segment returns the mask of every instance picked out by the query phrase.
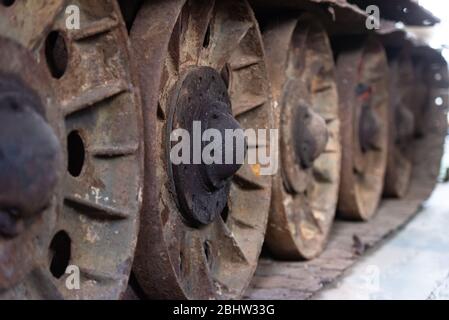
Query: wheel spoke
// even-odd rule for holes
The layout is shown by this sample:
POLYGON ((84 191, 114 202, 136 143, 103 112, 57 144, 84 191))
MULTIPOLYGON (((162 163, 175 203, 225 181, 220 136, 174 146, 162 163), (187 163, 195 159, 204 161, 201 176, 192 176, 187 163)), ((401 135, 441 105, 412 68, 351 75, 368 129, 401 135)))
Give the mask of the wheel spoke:
POLYGON ((28 290, 34 293, 32 299, 53 300, 64 300, 64 295, 60 291, 54 282, 54 278, 50 272, 42 267, 35 270, 31 273, 29 277, 29 281, 28 285, 32 286, 28 290))
POLYGON ((66 185, 66 191, 65 200, 67 205, 76 209, 79 214, 87 215, 95 219, 126 219, 132 216, 128 208, 120 208, 120 204, 116 204, 116 199, 109 193, 99 188, 95 188, 91 184, 72 178, 68 178, 66 185))
POLYGON ((253 52, 247 52, 243 50, 242 46, 238 46, 232 55, 229 61, 229 63, 231 70, 236 71, 243 69, 248 68, 261 63, 262 62, 262 58, 257 53, 253 52))
POLYGON ((110 145, 90 145, 87 151, 94 157, 103 158, 109 158, 124 157, 128 156, 135 155, 139 148, 139 146, 136 142, 135 144, 110 145))
POLYGON ((316 239, 317 235, 321 233, 321 229, 318 222, 307 202, 302 195, 293 198, 293 201, 289 202, 286 208, 288 214, 291 218, 292 225, 290 227, 294 229, 290 231, 294 234, 299 234, 300 239, 303 241, 311 241, 316 239))
POLYGON ((218 70, 220 70, 224 67, 225 63, 229 61, 233 53, 250 29, 254 26, 254 22, 249 19, 247 11, 246 4, 239 1, 231 0, 233 1, 220 1, 216 3, 217 10, 215 15, 213 16, 211 24, 211 45, 204 50, 200 60, 200 64, 213 67, 218 70))
POLYGON ((215 4, 215 0, 201 0, 197 1, 191 1, 186 4, 181 15, 180 20, 182 22, 181 29, 179 51, 180 49, 180 64, 183 68, 189 65, 197 65, 201 52, 208 44, 211 31, 210 26, 213 10, 215 4))
POLYGON ((264 189, 268 187, 265 180, 261 178, 260 173, 260 164, 248 165, 243 166, 237 173, 234 177, 234 183, 240 187, 246 189, 264 189))
POLYGON ((90 24, 83 25, 83 28, 76 30, 71 30, 68 35, 75 41, 81 41, 97 35, 111 31, 113 29, 118 27, 120 23, 118 18, 106 17, 92 22, 88 23, 90 24))
POLYGON ((102 85, 83 92, 82 94, 73 97, 69 100, 64 100, 62 103, 62 107, 63 111, 66 116, 90 107, 98 103, 107 99, 118 95, 128 90, 128 85, 124 82, 120 80, 116 80, 102 85))
POLYGON ((330 184, 338 182, 338 176, 336 176, 337 171, 336 170, 336 165, 339 162, 334 158, 338 158, 338 155, 334 157, 328 154, 329 155, 324 155, 315 160, 313 168, 313 175, 316 180, 321 183, 328 183, 330 184))
POLYGON ((79 266, 81 277, 88 281, 94 281, 101 284, 109 284, 107 283, 113 284, 115 281, 119 281, 123 279, 122 278, 112 273, 104 272, 98 269, 94 269, 87 267, 79 266))
POLYGON ((178 20, 174 26, 172 34, 168 46, 168 56, 165 62, 165 68, 164 73, 170 75, 179 74, 181 61, 181 49, 183 33, 183 24, 185 24, 185 15, 181 10, 180 16, 178 20))
POLYGON ((44 40, 48 30, 51 28, 60 12, 64 9, 65 0, 55 0, 50 3, 45 1, 17 1, 14 6, 5 10, 0 10, 0 30, 8 30, 8 35, 16 41, 20 43, 25 47, 34 50, 39 47, 44 40))
MULTIPOLYGON (((205 241, 209 241, 214 248, 228 259, 231 260, 227 263, 248 264, 248 260, 246 258, 244 253, 241 249, 234 236, 222 219, 218 219, 211 227, 205 241)), ((228 267, 225 262, 225 264, 223 268, 225 272, 228 267)))
POLYGON ((180 280, 183 284, 186 291, 187 298, 195 296, 205 298, 211 295, 215 289, 214 283, 214 279, 211 279, 210 274, 210 270, 211 266, 208 260, 213 257, 209 256, 210 252, 207 244, 198 232, 191 232, 184 235, 180 257, 180 280))
MULTIPOLYGON (((243 270, 250 264, 236 240, 234 236, 222 219, 217 219, 217 221, 212 225, 210 227, 207 234, 203 239, 206 255, 206 260, 211 271, 211 275, 215 285, 222 292, 224 288, 227 291, 234 287, 239 287, 238 282, 241 280, 228 270, 243 270)), ((232 295, 238 295, 240 292, 233 292, 232 295)))
POLYGON ((341 151, 340 132, 340 121, 338 120, 330 120, 332 121, 327 121, 327 125, 329 134, 329 140, 325 150, 324 153, 337 153, 341 151))
POLYGON ((268 97, 264 96, 256 95, 250 94, 252 93, 248 93, 245 95, 243 94, 238 96, 233 102, 233 112, 235 116, 239 116, 256 108, 263 106, 264 104, 268 102, 268 97))

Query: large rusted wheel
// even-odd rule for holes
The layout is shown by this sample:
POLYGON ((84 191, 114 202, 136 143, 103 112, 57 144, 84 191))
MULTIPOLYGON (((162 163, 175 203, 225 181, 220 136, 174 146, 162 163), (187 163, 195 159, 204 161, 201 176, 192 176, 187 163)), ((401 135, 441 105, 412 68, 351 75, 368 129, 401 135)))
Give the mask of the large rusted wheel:
MULTIPOLYGON (((173 164, 168 155, 171 149, 170 136, 173 129, 180 128, 191 131, 194 121, 199 121, 203 128, 213 128, 223 133, 224 129, 247 128, 266 129, 271 126, 271 106, 260 33, 252 12, 246 1, 193 1, 145 1, 136 18, 131 31, 132 43, 139 63, 145 123, 145 141, 146 147, 144 201, 140 234, 136 255, 134 271, 139 284, 150 297, 180 299, 236 298, 240 296, 252 277, 263 242, 268 215, 272 177, 260 175, 264 168, 257 164, 246 164, 236 173, 239 166, 229 165, 205 165, 201 158, 197 165, 173 164)), ((248 140, 248 150, 258 148, 254 141, 248 140)), ((193 144, 201 143, 201 137, 192 137, 193 144)))
POLYGON ((413 108, 415 104, 414 97, 415 92, 413 64, 410 56, 407 50, 403 50, 399 53, 393 52, 389 58, 390 70, 390 122, 388 162, 385 180, 384 195, 392 197, 403 197, 406 193, 409 187, 413 164, 412 159, 413 153, 411 149, 415 131, 415 117, 413 112, 413 108))
POLYGON ((342 129, 342 135, 343 153, 341 171, 341 179, 338 209, 340 215, 346 218, 360 220, 369 220, 374 214, 378 206, 382 193, 387 160, 388 138, 388 111, 389 105, 388 82, 388 67, 385 52, 381 44, 372 37, 359 42, 354 41, 352 45, 341 50, 337 58, 338 80, 342 129))
POLYGON ((141 193, 142 152, 141 141, 142 120, 136 92, 129 73, 130 67, 126 32, 115 1, 4 1, 0 6, 0 176, 0 299, 118 299, 126 289, 137 238, 141 193), (81 16, 81 28, 77 30, 66 30, 65 8, 70 4, 78 5, 81 16), (77 289, 77 268, 81 272, 77 289), (74 276, 67 281, 69 274, 74 276))
POLYGON ((264 34, 264 41, 275 103, 274 113, 276 121, 276 127, 280 128, 280 146, 281 170, 274 178, 271 208, 266 241, 273 254, 284 259, 312 258, 318 255, 325 246, 335 214, 339 186, 341 154, 339 110, 333 55, 326 31, 312 16, 304 15, 299 19, 276 19, 276 23, 266 27, 264 34))

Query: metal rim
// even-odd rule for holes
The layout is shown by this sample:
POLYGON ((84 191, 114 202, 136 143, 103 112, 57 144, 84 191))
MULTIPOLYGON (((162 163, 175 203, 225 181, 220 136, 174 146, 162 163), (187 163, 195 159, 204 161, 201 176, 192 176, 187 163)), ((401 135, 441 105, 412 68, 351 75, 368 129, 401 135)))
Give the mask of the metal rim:
POLYGON ((281 172, 274 178, 271 210, 266 241, 273 254, 282 258, 295 259, 303 258, 310 259, 320 254, 325 247, 335 214, 338 193, 341 155, 338 98, 332 49, 325 29, 311 15, 303 15, 298 19, 277 19, 276 24, 265 29, 264 40, 276 107, 274 112, 277 125, 281 128, 281 172), (302 107, 306 110, 305 119, 310 118, 309 122, 295 116, 302 107), (307 140, 307 130, 311 133, 312 139, 307 140), (309 144, 315 147, 316 151, 312 152, 313 147, 304 149, 309 144), (296 132, 300 127, 305 129, 301 132, 296 132), (299 150, 293 150, 296 144, 299 150))
MULTIPOLYGON (((173 191, 169 172, 171 167, 166 152, 167 128, 171 123, 173 101, 177 101, 185 80, 192 77, 200 81, 196 74, 204 72, 204 77, 214 74, 221 75, 221 81, 228 85, 227 95, 232 105, 233 114, 242 128, 267 129, 271 127, 270 100, 262 46, 257 24, 250 7, 245 1, 178 1, 150 2, 144 3, 138 14, 131 31, 132 44, 140 65, 140 77, 144 106, 146 156, 144 202, 142 215, 141 234, 135 259, 134 272, 139 283, 149 297, 156 298, 187 299, 234 298, 241 296, 254 272, 263 241, 269 209, 271 177, 257 175, 259 167, 244 165, 232 179, 227 206, 212 222, 206 221, 199 226, 189 223, 181 211, 176 195, 179 190, 173 191)), ((207 96, 209 91, 193 91, 207 96)))
POLYGON ((57 117, 49 117, 49 124, 58 135, 67 167, 63 170, 54 205, 50 207, 44 231, 39 234, 39 252, 38 263, 21 280, 0 293, 1 298, 9 299, 119 299, 126 289, 137 238, 138 222, 141 200, 141 182, 142 160, 141 135, 142 121, 138 96, 129 72, 131 70, 126 31, 116 1, 77 1, 73 3, 80 8, 81 30, 67 30, 64 10, 68 4, 64 1, 55 1, 44 4, 16 1, 11 7, 0 7, 0 30, 9 30, 5 37, 11 38, 24 53, 16 59, 28 56, 28 60, 18 61, 14 74, 33 87, 31 79, 36 78, 40 80, 34 90, 39 94, 48 114, 56 113, 57 117), (66 268, 70 264, 80 269, 80 290, 71 290, 66 285, 66 268), (35 75, 28 75, 26 68, 34 65, 37 71, 35 75))
POLYGON ((338 211, 341 217, 359 220, 369 220, 375 213, 381 198, 387 161, 388 129, 389 114, 388 69, 385 52, 381 44, 374 38, 369 38, 352 47, 343 49, 339 54, 337 59, 338 81, 342 127, 346 128, 342 133, 343 153, 338 211))
POLYGON ((414 138, 414 134, 417 127, 415 122, 417 121, 413 113, 414 99, 415 92, 413 66, 411 58, 406 48, 390 59, 390 116, 390 122, 389 149, 387 169, 385 179, 384 195, 392 197, 403 197, 407 193, 410 183, 413 165, 412 161, 413 153, 411 145, 414 138))

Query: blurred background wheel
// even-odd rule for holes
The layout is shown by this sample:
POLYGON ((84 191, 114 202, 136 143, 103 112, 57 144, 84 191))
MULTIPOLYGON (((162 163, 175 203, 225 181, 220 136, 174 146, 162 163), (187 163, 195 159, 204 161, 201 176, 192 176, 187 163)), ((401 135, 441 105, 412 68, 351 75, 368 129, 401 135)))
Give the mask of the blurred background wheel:
POLYGON ((325 246, 335 215, 340 175, 341 148, 340 141, 340 127, 337 90, 333 55, 326 31, 314 17, 304 14, 298 19, 280 18, 265 26, 264 41, 275 103, 274 114, 276 121, 276 127, 280 128, 280 147, 281 169, 274 178, 273 193, 266 243, 275 256, 285 259, 311 259, 321 253, 325 246))

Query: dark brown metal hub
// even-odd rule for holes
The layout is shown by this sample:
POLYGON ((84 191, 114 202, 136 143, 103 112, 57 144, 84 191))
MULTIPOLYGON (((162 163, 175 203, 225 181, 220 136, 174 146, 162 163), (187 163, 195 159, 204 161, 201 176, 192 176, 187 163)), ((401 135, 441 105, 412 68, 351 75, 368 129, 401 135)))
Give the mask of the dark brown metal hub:
POLYGON ((414 132, 415 128, 415 123, 414 116, 412 112, 408 107, 398 106, 395 111, 394 119, 395 123, 396 132, 395 137, 395 141, 397 145, 401 146, 405 145, 410 142, 413 137, 414 132))
POLYGON ((43 211, 50 203, 54 189, 60 177, 59 173, 62 157, 62 153, 60 145, 56 136, 52 129, 42 116, 43 106, 38 96, 18 80, 9 75, 1 75, 0 80, 0 212, 0 237, 11 238, 18 236, 25 228, 28 220, 32 219, 43 211))
MULTIPOLYGON (((220 75, 214 69, 207 67, 198 67, 188 71, 175 87, 170 108, 170 118, 167 135, 168 136, 176 129, 184 129, 189 132, 190 140, 190 158, 188 163, 175 164, 169 163, 172 173, 172 180, 179 207, 185 219, 195 225, 207 225, 214 221, 227 206, 230 185, 232 177, 240 168, 243 163, 237 163, 237 140, 244 141, 243 131, 233 116, 231 104, 227 91, 226 85, 220 75), (212 163, 203 158, 203 151, 216 138, 221 138, 221 150, 212 150, 209 155, 217 160, 212 163), (203 133, 210 128, 221 134, 209 141, 204 141, 203 133), (230 144, 225 142, 226 130, 232 130, 240 135, 230 144), (232 156, 232 163, 225 162, 232 156), (233 152, 227 157, 225 152, 233 152), (219 155, 213 153, 219 151, 219 155)), ((179 142, 169 142, 168 152, 179 142)), ((243 152, 247 146, 243 146, 243 152)), ((171 161, 169 156, 167 161, 171 161)))
POLYGON ((292 129, 294 137, 296 137, 295 142, 295 152, 300 164, 301 164, 302 168, 307 169, 312 167, 313 163, 324 151, 329 139, 329 135, 325 120, 310 108, 306 106, 297 107, 297 120, 292 129))
POLYGON ((381 121, 377 115, 372 108, 372 87, 362 83, 357 86, 356 90, 356 94, 357 94, 361 103, 360 123, 359 128, 359 141, 362 152, 365 153, 369 151, 377 150, 381 150, 381 121))

